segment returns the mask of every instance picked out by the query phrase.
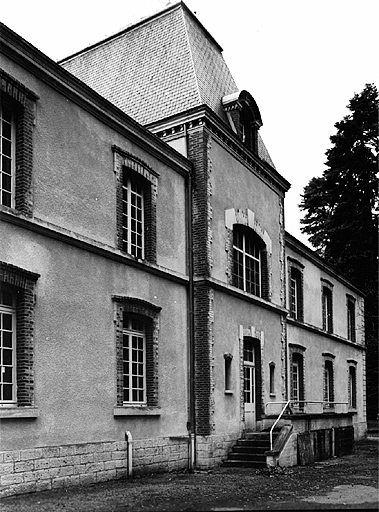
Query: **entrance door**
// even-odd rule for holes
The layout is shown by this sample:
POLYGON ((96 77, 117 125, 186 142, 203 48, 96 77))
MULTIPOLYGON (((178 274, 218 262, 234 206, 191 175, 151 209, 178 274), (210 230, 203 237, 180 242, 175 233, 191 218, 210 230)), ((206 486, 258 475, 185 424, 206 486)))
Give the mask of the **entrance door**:
POLYGON ((251 339, 244 339, 244 395, 245 417, 245 430, 255 430, 256 426, 256 395, 255 362, 255 352, 253 343, 251 339))

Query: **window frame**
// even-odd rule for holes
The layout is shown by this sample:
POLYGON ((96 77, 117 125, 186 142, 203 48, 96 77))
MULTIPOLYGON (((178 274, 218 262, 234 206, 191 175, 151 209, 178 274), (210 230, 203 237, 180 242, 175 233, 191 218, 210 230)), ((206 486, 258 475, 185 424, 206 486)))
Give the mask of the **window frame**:
POLYGON ((305 347, 298 345, 294 345, 290 344, 289 348, 290 354, 289 353, 290 361, 290 393, 291 401, 295 402, 291 404, 291 408, 298 412, 304 412, 304 403, 306 394, 305 377, 305 347), (296 397, 295 395, 294 382, 294 377, 296 374, 298 377, 297 384, 298 384, 296 397), (295 368, 299 369, 295 372, 294 370, 295 368))
POLYGON ((33 133, 35 118, 36 103, 38 96, 12 77, 0 69, 1 108, 6 108, 12 112, 12 133, 13 137, 12 152, 12 183, 11 206, 4 204, 1 196, 0 201, 0 208, 11 208, 27 216, 31 217, 33 213, 33 191, 32 184, 33 162, 33 133))
POLYGON ((115 308, 115 332, 116 354, 116 408, 126 408, 135 407, 139 408, 158 407, 158 362, 159 340, 159 314, 162 308, 144 300, 133 297, 117 296, 112 296, 115 308), (145 390, 144 401, 135 402, 124 400, 124 377, 123 354, 124 318, 127 316, 144 323, 145 333, 145 390))
POLYGON ((116 179, 116 238, 115 242, 116 246, 121 252, 139 260, 155 264, 157 261, 157 205, 158 183, 159 174, 140 158, 122 149, 113 144, 112 149, 114 156, 114 172, 116 179), (129 178, 143 188, 143 232, 142 241, 143 247, 141 259, 138 255, 134 256, 128 249, 124 247, 124 238, 123 234, 124 224, 124 214, 123 187, 124 181, 129 178))
POLYGON ((322 314, 322 328, 325 332, 329 333, 333 333, 333 284, 328 281, 324 279, 321 279, 321 292, 322 314))
POLYGON ((1 330, 0 340, 4 340, 4 332, 11 332, 11 345, 9 348, 4 346, 4 343, 0 341, 1 360, 2 364, 0 367, 0 403, 2 407, 10 406, 12 407, 17 404, 17 360, 16 356, 17 350, 17 328, 16 305, 16 301, 15 292, 7 286, 1 283, 0 284, 0 315, 2 319, 0 321, 0 332, 1 330), (3 381, 3 376, 6 372, 2 370, 7 367, 11 367, 11 379, 10 384, 12 387, 12 395, 10 399, 3 399, 3 386, 8 384, 3 381), (3 318, 5 314, 11 316, 12 320, 12 326, 11 331, 4 328, 3 318), (12 305, 4 305, 2 298, 4 291, 8 292, 12 298, 12 305), (4 351, 9 349, 12 351, 11 360, 11 364, 4 365, 4 351))
POLYGON ((146 398, 147 394, 146 389, 146 328, 145 323, 142 317, 128 314, 127 312, 129 324, 126 328, 125 324, 125 314, 123 320, 123 401, 123 405, 146 405, 147 401, 146 398), (138 372, 133 371, 133 366, 141 362, 142 362, 142 374, 138 372), (135 321, 142 324, 143 328, 141 330, 133 329, 133 321, 135 321), (133 386, 133 378, 142 379, 142 386, 133 386), (137 342, 142 341, 142 347, 133 347, 133 338, 137 338, 137 342), (133 394, 137 393, 142 391, 142 399, 133 399, 133 394), (142 351, 142 361, 135 360, 135 356, 139 354, 142 351), (128 337, 129 343, 127 349, 125 346, 125 337, 128 337), (126 389, 131 398, 129 400, 125 400, 126 389), (128 360, 125 359, 125 351, 128 351, 128 360), (128 378, 128 385, 125 386, 126 375, 128 378), (128 373, 125 372, 125 367, 126 363, 128 367, 128 373))
POLYGON ((330 410, 334 408, 335 394, 334 383, 335 379, 334 372, 334 356, 330 354, 323 354, 323 408, 325 411, 330 410))
POLYGON ((349 409, 357 409, 357 366, 356 362, 351 362, 348 366, 348 405, 349 409))
POLYGON ((145 245, 144 241, 145 237, 145 217, 144 213, 145 209, 144 198, 144 188, 142 183, 134 175, 130 175, 134 173, 128 173, 128 175, 123 177, 123 185, 122 183, 123 196, 122 200, 123 206, 122 239, 122 247, 123 251, 139 259, 144 259, 145 249, 144 251, 145 245), (133 209, 136 211, 141 211, 141 218, 139 219, 137 215, 132 215, 133 209), (136 238, 141 237, 141 243, 137 242, 133 243, 133 234, 136 238), (140 223, 140 233, 137 228, 133 230, 133 222, 137 227, 140 223), (140 203, 140 208, 136 201, 139 197, 140 203), (127 211, 125 214, 125 205, 127 211), (124 235, 126 231, 126 240, 124 235), (125 201, 125 195, 126 194, 127 198, 125 201), (139 188, 140 192, 136 189, 139 188))
POLYGON ((36 283, 40 275, 23 269, 7 263, 0 261, 0 288, 11 291, 13 295, 15 314, 14 350, 15 363, 14 372, 15 384, 13 401, 8 403, 4 402, 0 402, 0 410, 4 408, 9 408, 18 409, 34 407, 34 317, 35 295, 36 283))
POLYGON ((346 296, 347 314, 347 339, 354 342, 356 341, 356 308, 355 306, 356 302, 355 298, 349 295, 346 296))
POLYGON ((267 260, 265 265, 264 259, 268 256, 265 254, 267 250, 264 242, 255 231, 248 227, 240 224, 234 224, 233 229, 232 259, 233 263, 232 268, 232 282, 234 286, 252 295, 263 298, 263 292, 265 284, 264 281, 268 277, 264 275, 264 264, 267 268, 267 260), (252 277, 257 275, 259 282, 254 279, 249 280, 248 275, 249 271, 252 277), (236 267, 242 267, 242 276, 236 271, 236 267), (239 236, 242 242, 241 247, 236 244, 239 236), (242 263, 239 261, 237 256, 242 257, 242 263), (253 262, 249 268, 247 262, 253 262), (250 253, 248 248, 249 244, 252 249, 250 253), (258 251, 258 258, 256 254, 258 251), (257 265, 258 271, 256 269, 257 265))
POLYGON ((0 205, 5 206, 13 209, 15 205, 15 175, 16 163, 15 165, 16 157, 16 136, 15 113, 5 102, 1 101, 0 104, 0 156, 1 160, 0 165, 0 205), (5 108, 10 111, 10 140, 11 148, 10 155, 3 154, 3 139, 6 139, 3 135, 3 126, 4 118, 3 114, 5 108), (3 200, 3 191, 4 193, 3 183, 4 175, 7 174, 3 169, 3 158, 10 158, 10 192, 9 190, 10 198, 10 204, 6 204, 3 200))

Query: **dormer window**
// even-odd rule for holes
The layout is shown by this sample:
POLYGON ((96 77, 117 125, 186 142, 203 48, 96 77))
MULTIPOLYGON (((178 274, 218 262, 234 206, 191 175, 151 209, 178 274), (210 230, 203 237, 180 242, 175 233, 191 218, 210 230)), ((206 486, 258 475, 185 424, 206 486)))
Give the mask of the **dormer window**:
POLYGON ((258 153, 258 130, 262 125, 262 121, 258 107, 252 96, 247 91, 243 91, 240 93, 236 93, 226 96, 222 100, 223 106, 229 121, 231 127, 233 131, 241 140, 246 147, 255 153, 258 153))

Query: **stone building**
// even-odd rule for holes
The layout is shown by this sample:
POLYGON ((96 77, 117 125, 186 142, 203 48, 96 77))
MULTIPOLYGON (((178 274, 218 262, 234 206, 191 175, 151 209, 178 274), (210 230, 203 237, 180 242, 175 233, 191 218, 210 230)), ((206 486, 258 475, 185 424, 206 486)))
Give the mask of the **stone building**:
POLYGON ((353 427, 356 439, 365 435, 365 356, 362 293, 284 229, 284 199, 290 183, 278 173, 258 132, 263 120, 253 96, 245 90, 239 91, 222 56, 222 48, 181 1, 103 41, 56 64, 6 27, 1 26, 1 103, 2 139, 0 252, 2 365, 0 408, 1 430, 1 488, 4 495, 124 477, 134 471, 207 468, 224 461, 235 442, 247 432, 269 429, 284 410, 280 425, 291 426, 281 460, 296 464, 297 436, 304 432, 353 427))

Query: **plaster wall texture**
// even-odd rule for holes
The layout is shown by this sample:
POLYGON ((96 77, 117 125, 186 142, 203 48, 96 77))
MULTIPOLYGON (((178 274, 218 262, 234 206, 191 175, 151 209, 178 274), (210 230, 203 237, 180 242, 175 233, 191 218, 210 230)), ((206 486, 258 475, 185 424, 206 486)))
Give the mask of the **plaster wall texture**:
POLYGON ((276 399, 270 396, 269 383, 269 363, 274 361, 276 368, 277 391, 276 400, 281 400, 281 330, 281 324, 280 315, 256 305, 244 301, 215 290, 214 297, 214 344, 213 348, 214 380, 215 389, 214 391, 215 409, 214 416, 216 434, 238 432, 241 427, 241 401, 243 401, 243 386, 240 365, 241 354, 240 349, 240 326, 246 329, 254 326, 259 333, 263 332, 263 343, 261 343, 262 371, 262 388, 264 402, 276 399), (225 372, 224 353, 229 353, 233 355, 231 372, 232 394, 225 394, 225 372))
POLYGON ((9 67, 10 74, 38 95, 40 99, 36 101, 35 122, 33 137, 33 169, 34 217, 116 249, 116 177, 114 171, 112 145, 116 145, 143 161, 161 176, 158 179, 157 222, 157 265, 182 273, 186 273, 186 238, 185 179, 172 168, 135 143, 102 122, 57 91, 38 79, 28 71, 7 60, 5 64, 9 67))
MULTIPOLYGON (((355 308, 356 316, 356 342, 361 345, 364 341, 364 300, 357 292, 295 251, 288 247, 286 249, 286 256, 294 258, 304 265, 303 274, 304 291, 303 295, 304 301, 304 323, 323 329, 322 312, 322 283, 321 279, 325 279, 333 284, 333 333, 342 337, 347 338, 347 310, 346 295, 348 294, 356 299, 356 304, 355 308)), ((289 303, 289 297, 287 294, 287 303, 289 303)), ((287 293, 290 293, 288 288, 287 293)))
POLYGON ((8 449, 23 449, 32 447, 122 439, 126 429, 137 439, 150 438, 162 435, 182 435, 187 433, 187 300, 185 286, 167 280, 22 229, 2 223, 1 234, 0 260, 40 274, 36 288, 34 347, 35 403, 41 414, 38 419, 30 421, 7 419, 2 421, 2 441, 8 449), (116 351, 112 294, 144 299, 162 308, 159 317, 159 362, 158 367, 160 416, 113 416, 113 408, 116 403, 116 351))
POLYGON ((228 266, 227 259, 227 253, 225 249, 226 242, 225 211, 232 208, 245 210, 249 209, 255 213, 255 218, 266 231, 272 242, 272 273, 271 277, 272 289, 272 302, 280 305, 280 289, 281 285, 280 274, 280 231, 281 227, 279 222, 280 212, 280 198, 279 193, 275 191, 219 144, 213 136, 210 151, 210 157, 212 164, 211 180, 212 188, 211 204, 212 208, 212 231, 213 235, 212 246, 213 261, 212 276, 223 282, 227 281, 226 270, 228 266))
MULTIPOLYGON (((312 333, 294 325, 288 324, 287 329, 289 343, 299 344, 306 348, 304 358, 305 400, 323 400, 323 380, 324 376, 323 367, 323 353, 331 354, 335 356, 333 363, 334 387, 334 401, 339 402, 348 402, 348 360, 355 360, 357 363, 356 369, 357 373, 357 422, 364 421, 364 407, 363 403, 364 391, 364 352, 352 344, 347 344, 337 341, 322 334, 312 333)), ((340 412, 347 412, 345 406, 337 405, 336 410, 340 412)), ((320 412, 320 405, 314 405, 316 412, 320 412)))

